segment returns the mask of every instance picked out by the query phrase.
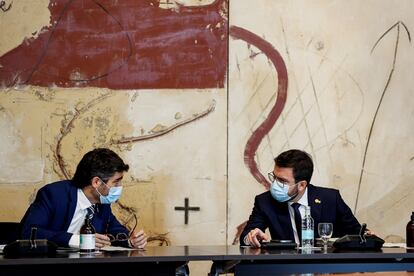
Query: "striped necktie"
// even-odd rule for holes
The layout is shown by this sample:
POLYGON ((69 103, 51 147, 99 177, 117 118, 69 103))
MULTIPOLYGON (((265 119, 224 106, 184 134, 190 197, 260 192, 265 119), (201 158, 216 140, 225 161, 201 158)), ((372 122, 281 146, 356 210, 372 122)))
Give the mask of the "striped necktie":
POLYGON ((91 205, 91 206, 87 208, 87 216, 86 214, 87 218, 89 218, 91 220, 92 220, 95 213, 95 205, 91 205))

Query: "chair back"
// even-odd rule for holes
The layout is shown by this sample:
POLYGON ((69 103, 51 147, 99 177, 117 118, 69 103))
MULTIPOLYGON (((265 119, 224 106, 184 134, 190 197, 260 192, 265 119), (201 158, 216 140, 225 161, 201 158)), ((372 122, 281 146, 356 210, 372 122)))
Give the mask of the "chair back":
POLYGON ((20 238, 20 223, 18 222, 0 222, 0 244, 7 244, 20 238))

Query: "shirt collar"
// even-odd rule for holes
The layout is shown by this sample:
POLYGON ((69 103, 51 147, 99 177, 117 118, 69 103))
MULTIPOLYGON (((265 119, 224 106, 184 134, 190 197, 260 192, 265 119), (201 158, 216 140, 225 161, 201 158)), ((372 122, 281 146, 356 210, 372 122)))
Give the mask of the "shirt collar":
POLYGON ((306 206, 308 206, 308 187, 306 186, 304 194, 302 196, 298 201, 299 204, 306 206))
MULTIPOLYGON (((298 203, 301 205, 308 206, 308 187, 306 186, 304 194, 302 196, 297 202, 298 203)), ((290 201, 288 202, 290 206, 295 202, 290 201)))
POLYGON ((78 189, 78 193, 77 191, 78 197, 78 201, 80 208, 81 209, 83 210, 88 208, 92 205, 91 203, 82 190, 83 189, 78 189))

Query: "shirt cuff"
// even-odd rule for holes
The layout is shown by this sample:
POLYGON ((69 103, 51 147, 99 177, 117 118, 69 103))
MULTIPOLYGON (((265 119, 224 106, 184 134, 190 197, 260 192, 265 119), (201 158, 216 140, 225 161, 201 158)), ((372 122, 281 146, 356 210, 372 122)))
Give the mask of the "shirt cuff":
POLYGON ((250 245, 250 243, 248 239, 248 234, 246 234, 243 240, 244 244, 246 245, 250 245))
POLYGON ((78 234, 73 234, 69 241, 69 247, 74 248, 79 248, 80 246, 80 235, 78 234))

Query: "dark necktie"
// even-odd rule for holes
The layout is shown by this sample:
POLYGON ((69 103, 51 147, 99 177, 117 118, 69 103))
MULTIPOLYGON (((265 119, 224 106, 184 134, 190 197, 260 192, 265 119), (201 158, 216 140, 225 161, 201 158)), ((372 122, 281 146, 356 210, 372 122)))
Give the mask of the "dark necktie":
POLYGON ((87 208, 87 216, 86 214, 87 218, 89 218, 92 222, 93 217, 95 213, 95 205, 91 205, 91 206, 87 208))
POLYGON ((294 210, 294 216, 296 227, 297 232, 299 239, 299 243, 301 243, 301 230, 302 220, 301 215, 299 209, 299 207, 302 205, 298 203, 294 203, 290 206, 292 206, 294 210))

